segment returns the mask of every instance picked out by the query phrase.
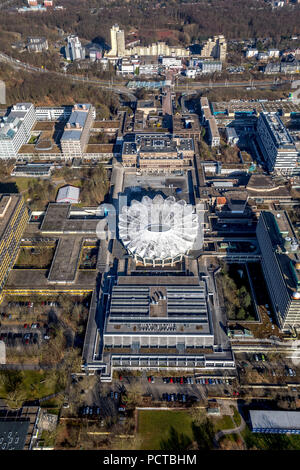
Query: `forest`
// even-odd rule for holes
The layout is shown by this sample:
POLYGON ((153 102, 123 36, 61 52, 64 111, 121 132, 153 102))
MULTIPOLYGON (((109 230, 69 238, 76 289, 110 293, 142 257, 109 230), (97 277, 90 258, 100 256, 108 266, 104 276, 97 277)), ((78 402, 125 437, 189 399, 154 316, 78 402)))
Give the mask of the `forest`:
MULTIPOLYGON (((97 38, 110 42, 109 29, 116 22, 128 33, 133 30, 137 31, 142 43, 163 39, 170 43, 178 41, 185 45, 199 41, 213 35, 222 33, 229 39, 268 37, 274 38, 275 43, 284 37, 298 33, 300 21, 300 5, 293 5, 278 9, 272 9, 270 4, 261 0, 204 0, 191 3, 175 0, 162 1, 158 0, 129 0, 125 2, 121 0, 112 1, 104 0, 63 0, 59 3, 64 6, 65 10, 51 11, 38 14, 38 22, 36 14, 24 13, 20 22, 20 14, 6 10, 4 14, 0 14, 0 31, 19 33, 23 37, 38 35, 43 35, 51 39, 58 38, 58 30, 63 30, 64 34, 73 33, 84 39, 89 40, 97 38), (164 31, 166 37, 161 37, 164 31)), ((7 40, 2 35, 1 43, 7 40)))

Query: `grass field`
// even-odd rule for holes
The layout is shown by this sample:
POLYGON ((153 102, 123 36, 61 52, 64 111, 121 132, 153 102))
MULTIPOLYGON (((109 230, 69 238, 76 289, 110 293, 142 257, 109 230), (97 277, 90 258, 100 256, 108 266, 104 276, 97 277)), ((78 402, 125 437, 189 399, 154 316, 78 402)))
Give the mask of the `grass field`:
POLYGON ((245 441, 248 450, 254 450, 300 450, 300 435, 284 434, 272 434, 256 433, 252 433, 248 426, 244 430, 241 434, 245 441))
POLYGON ((168 438, 172 427, 179 433, 182 433, 186 435, 191 439, 193 439, 192 424, 193 420, 191 415, 184 411, 176 411, 158 410, 152 411, 144 410, 138 412, 138 433, 141 440, 141 450, 160 450, 161 441, 168 438))
POLYGON ((58 388, 59 388, 56 380, 55 373, 51 372, 35 371, 8 371, 9 377, 5 378, 5 371, 0 371, 0 398, 6 399, 14 392, 22 397, 23 401, 36 399, 48 396, 59 391, 58 388))
MULTIPOLYGON (((206 412, 203 410, 188 411, 180 410, 176 411, 158 410, 143 410, 138 412, 138 437, 141 443, 141 450, 161 450, 161 443, 171 438, 171 429, 173 428, 180 435, 182 435, 194 442, 195 438, 193 431, 193 421, 197 426, 197 417, 202 416, 203 420, 206 416, 206 412)), ((224 415, 219 417, 211 417, 209 420, 211 427, 212 434, 209 440, 212 444, 212 438, 219 430, 230 429, 234 427, 231 417, 227 415, 224 415)))

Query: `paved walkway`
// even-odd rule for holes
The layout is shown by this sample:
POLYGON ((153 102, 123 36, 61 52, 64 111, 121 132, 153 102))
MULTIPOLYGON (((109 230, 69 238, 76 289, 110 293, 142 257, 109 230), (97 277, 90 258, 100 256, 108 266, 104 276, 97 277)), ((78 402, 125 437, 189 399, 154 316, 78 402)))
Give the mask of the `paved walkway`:
MULTIPOLYGON (((230 434, 237 433, 243 443, 244 449, 245 447, 246 449, 244 440, 241 434, 241 433, 245 428, 246 424, 242 416, 240 414, 241 418, 241 424, 230 429, 221 430, 216 433, 214 437, 214 444, 216 448, 219 448, 219 441, 222 437, 230 434)), ((233 416, 231 416, 232 421, 235 426, 235 423, 233 419, 233 416)))

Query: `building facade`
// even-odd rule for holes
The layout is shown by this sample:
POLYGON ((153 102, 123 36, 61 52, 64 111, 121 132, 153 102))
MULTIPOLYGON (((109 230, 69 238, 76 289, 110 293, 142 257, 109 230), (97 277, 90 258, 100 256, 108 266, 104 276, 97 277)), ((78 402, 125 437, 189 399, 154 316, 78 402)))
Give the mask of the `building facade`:
POLYGON ((204 44, 201 51, 201 57, 218 59, 223 62, 226 61, 227 49, 227 43, 223 35, 218 35, 220 36, 214 36, 213 38, 209 38, 204 44))
POLYGON ((257 140, 265 160, 268 171, 274 171, 288 174, 293 172, 297 165, 297 160, 298 152, 292 137, 284 125, 279 116, 276 112, 262 112, 259 117, 257 125, 257 140))
POLYGON ((257 227, 257 237, 261 251, 262 261, 262 266, 271 301, 277 318, 278 326, 285 331, 300 325, 300 263, 298 242, 294 230, 287 214, 285 211, 278 211, 274 213, 262 211, 257 227))
POLYGON ((36 121, 36 112, 33 104, 29 103, 18 103, 13 106, 8 115, 0 119, 0 158, 5 159, 16 158, 19 150, 23 144, 25 144, 30 136, 30 132, 36 121))
POLYGON ((65 47, 65 58, 72 61, 84 59, 85 57, 85 48, 83 47, 82 46, 80 41, 78 37, 74 35, 68 36, 67 43, 65 47))
POLYGON ((13 194, 7 194, 9 195, 2 194, 0 200, 0 291, 2 290, 10 270, 13 266, 17 256, 22 235, 28 221, 29 217, 28 211, 22 196, 13 194))
POLYGON ((64 158, 83 157, 84 151, 89 139, 90 131, 95 115, 95 111, 91 104, 75 104, 71 114, 66 124, 61 140, 61 147, 64 158))

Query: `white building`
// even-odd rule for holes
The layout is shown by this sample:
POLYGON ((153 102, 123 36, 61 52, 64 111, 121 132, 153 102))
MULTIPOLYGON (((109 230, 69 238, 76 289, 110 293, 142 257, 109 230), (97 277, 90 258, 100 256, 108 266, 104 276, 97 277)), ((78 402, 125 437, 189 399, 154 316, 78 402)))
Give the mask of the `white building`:
POLYGON ((226 133, 227 143, 230 145, 235 145, 238 143, 239 139, 236 132, 235 128, 231 127, 226 127, 225 131, 226 133))
POLYGON ((80 188, 68 185, 59 189, 56 200, 57 203, 68 203, 75 204, 79 203, 80 188))
POLYGON ((188 78, 192 78, 193 79, 195 78, 197 74, 197 70, 193 68, 191 69, 190 67, 188 70, 187 68, 185 73, 188 78))
POLYGON ((297 160, 298 152, 292 137, 284 125, 277 113, 273 112, 262 112, 259 117, 257 126, 258 142, 266 163, 268 171, 277 171, 283 173, 292 173, 296 166, 297 160))
POLYGON ((173 57, 162 57, 162 65, 166 67, 169 67, 173 68, 173 67, 177 68, 181 68, 182 64, 182 60, 181 58, 173 57))
POLYGON ((156 75, 158 72, 158 64, 144 64, 139 66, 139 75, 156 75))
POLYGON ((245 56, 246 54, 246 58, 252 58, 257 56, 258 54, 258 49, 254 48, 251 48, 247 50, 245 56))
POLYGON ((61 107, 37 107, 36 110, 36 117, 37 121, 51 121, 64 120, 70 117, 72 110, 72 106, 65 106, 61 107))
POLYGON ((280 54, 280 51, 277 49, 270 49, 269 48, 268 53, 269 58, 279 58, 280 54))
POLYGON ((8 115, 4 117, 0 120, 0 158, 4 159, 16 158, 19 150, 23 144, 25 144, 30 136, 30 132, 36 121, 36 115, 34 105, 31 103, 18 103, 12 107, 12 108, 8 115))
POLYGON ((73 61, 83 59, 85 58, 85 48, 83 47, 82 46, 80 41, 78 37, 74 35, 68 36, 67 43, 65 47, 65 55, 66 59, 73 61))

